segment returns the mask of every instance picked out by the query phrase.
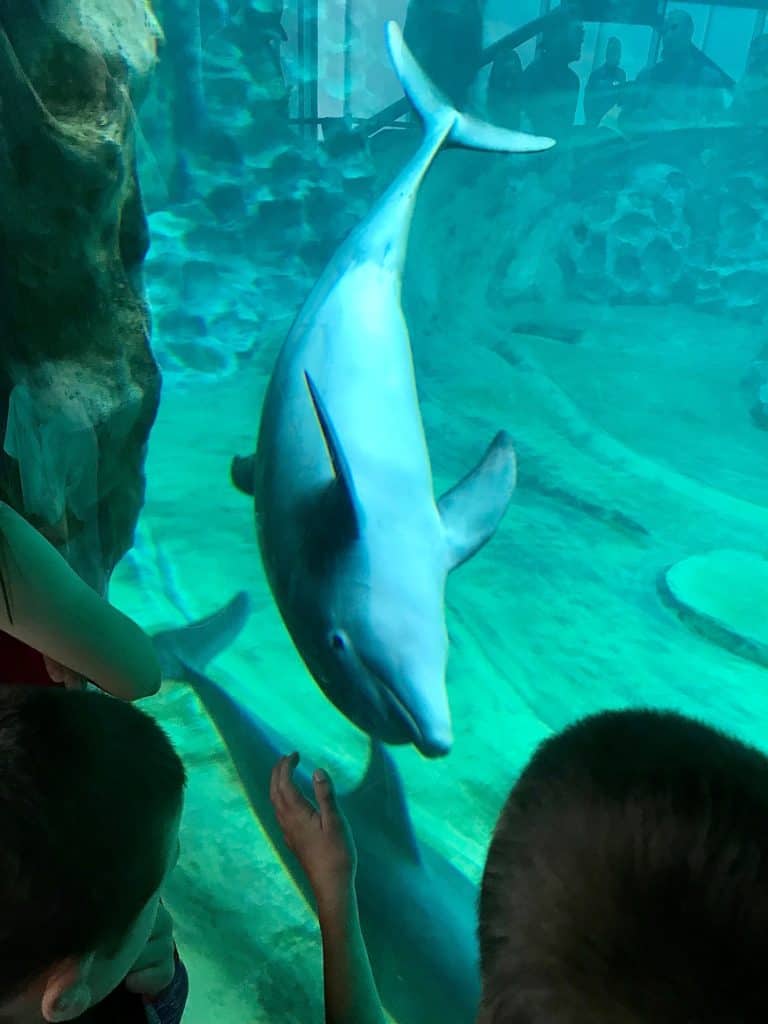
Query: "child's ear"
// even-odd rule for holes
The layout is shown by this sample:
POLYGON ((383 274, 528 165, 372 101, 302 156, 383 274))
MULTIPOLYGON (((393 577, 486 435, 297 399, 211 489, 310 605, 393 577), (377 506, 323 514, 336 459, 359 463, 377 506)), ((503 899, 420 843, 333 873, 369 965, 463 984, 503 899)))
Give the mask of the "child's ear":
POLYGON ((93 954, 85 957, 66 960, 52 970, 47 980, 41 1003, 42 1018, 47 1022, 65 1022, 73 1020, 82 1015, 90 1007, 92 995, 89 983, 90 971, 93 961, 93 954))

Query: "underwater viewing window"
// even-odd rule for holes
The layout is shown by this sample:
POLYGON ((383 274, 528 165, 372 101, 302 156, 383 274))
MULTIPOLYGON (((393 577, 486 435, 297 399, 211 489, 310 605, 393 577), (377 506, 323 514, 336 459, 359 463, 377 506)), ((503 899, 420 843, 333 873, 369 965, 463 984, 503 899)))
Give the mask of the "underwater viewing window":
MULTIPOLYGON (((285 841, 286 805, 271 774, 279 756, 300 752, 295 778, 314 799, 328 772, 355 839, 359 917, 386 1018, 398 1024, 471 1024, 481 995, 476 906, 489 843, 501 809, 538 746, 593 713, 648 708, 682 713, 767 752, 768 473, 768 1, 711 4, 665 0, 520 0, 75 0, 16 11, 0 1, 0 252, 4 430, 2 498, 44 534, 82 578, 150 633, 166 679, 142 707, 165 728, 189 773, 180 857, 162 895, 190 981, 186 1023, 319 1019, 323 1004, 316 888, 285 841)), ((333 849, 346 873, 355 858, 333 849)))

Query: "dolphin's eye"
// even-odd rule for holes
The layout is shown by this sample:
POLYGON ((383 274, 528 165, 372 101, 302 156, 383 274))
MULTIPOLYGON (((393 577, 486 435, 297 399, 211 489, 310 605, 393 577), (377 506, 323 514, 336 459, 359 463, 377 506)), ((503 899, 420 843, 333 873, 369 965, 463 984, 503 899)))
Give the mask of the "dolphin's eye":
POLYGON ((335 652, 342 653, 347 650, 348 644, 346 636, 341 631, 335 631, 330 634, 330 645, 335 652))

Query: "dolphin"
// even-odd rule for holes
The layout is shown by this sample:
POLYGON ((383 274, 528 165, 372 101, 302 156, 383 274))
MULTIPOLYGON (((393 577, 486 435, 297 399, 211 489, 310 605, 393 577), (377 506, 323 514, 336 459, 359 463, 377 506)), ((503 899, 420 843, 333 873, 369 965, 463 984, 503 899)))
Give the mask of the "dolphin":
MULTIPOLYGON (((384 1007, 399 1024, 470 1024, 475 1018, 480 996, 479 957, 476 930, 477 887, 442 855, 417 839, 410 818, 402 783, 392 759, 380 744, 373 742, 366 777, 353 791, 339 794, 339 800, 353 830, 359 854, 356 883, 361 923, 376 981, 384 1007)), ((291 746, 255 714, 245 708, 220 684, 202 673, 209 659, 235 638, 248 615, 248 598, 240 593, 229 605, 208 618, 182 628, 154 635, 164 677, 184 681, 192 688, 222 738, 237 771, 252 811, 306 903, 315 911, 314 899, 305 875, 284 841, 269 799, 269 779, 274 764, 291 746)), ((311 773, 301 767, 296 774, 297 785, 312 799, 311 773)))
POLYGON ((493 534, 509 503, 516 481, 515 453, 509 435, 499 432, 476 469, 436 504, 429 456, 421 420, 408 332, 401 307, 401 285, 409 231, 419 186, 442 145, 450 143, 497 151, 529 152, 547 149, 555 142, 497 128, 456 112, 426 77, 407 48, 396 23, 387 25, 388 50, 402 85, 423 120, 425 134, 420 148, 368 215, 339 248, 300 311, 278 355, 264 401, 255 455, 233 460, 232 479, 240 489, 254 496, 259 545, 268 582, 293 642, 320 688, 342 713, 371 736, 392 744, 413 743, 424 756, 442 756, 452 748, 452 725, 445 683, 448 645, 443 598, 447 573, 471 557, 493 534))

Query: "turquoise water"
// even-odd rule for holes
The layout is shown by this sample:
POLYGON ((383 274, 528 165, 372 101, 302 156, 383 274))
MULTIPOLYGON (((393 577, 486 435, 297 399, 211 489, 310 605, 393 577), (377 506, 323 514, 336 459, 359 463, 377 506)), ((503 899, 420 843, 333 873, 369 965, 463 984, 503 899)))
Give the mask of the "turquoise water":
MULTIPOLYGON (((427 761, 411 747, 391 747, 418 843, 476 884, 493 820, 516 774, 541 738, 595 709, 652 704, 695 714, 763 747, 766 689, 765 561, 768 512, 763 401, 768 287, 768 186, 765 130, 722 116, 716 125, 668 125, 640 138, 611 119, 599 131, 584 127, 581 101, 573 140, 546 158, 449 150, 439 154, 418 198, 405 275, 404 303, 437 495, 473 467, 498 428, 511 432, 519 459, 519 487, 493 540, 447 581, 448 691, 456 739, 448 757, 427 761)), ((205 132, 195 132, 193 63, 179 40, 178 10, 168 2, 157 6, 169 43, 140 116, 141 172, 152 242, 145 275, 165 389, 147 456, 147 493, 134 547, 114 575, 111 598, 151 631, 214 613, 241 590, 250 597, 250 615, 239 636, 207 667, 208 674, 312 763, 328 767, 343 790, 356 786, 365 773, 369 741, 326 699, 305 668, 281 621, 264 575, 255 533, 253 503, 230 484, 230 459, 253 450, 265 388, 290 323, 331 254, 415 151, 420 132, 409 119, 369 137, 362 122, 401 97, 384 48, 384 20, 405 18, 404 5, 362 5, 295 9, 245 23, 222 3, 200 3, 205 132), (352 134, 338 121, 346 112, 358 127, 352 134), (167 127, 181 108, 176 139, 167 127)), ((171 681, 152 706, 183 753, 190 772, 182 857, 167 896, 193 982, 187 1021, 306 1020, 321 1014, 319 944, 311 914, 247 801, 229 754, 197 697, 183 681, 171 681)), ((760 16, 754 10, 691 5, 695 42, 738 81, 760 16)), ((651 29, 588 21, 581 60, 572 65, 583 85, 611 34, 620 36, 630 79, 647 62, 651 29)), ((489 2, 483 19, 488 44, 539 14, 489 2)), ((414 951, 400 949, 394 933, 388 974, 401 972, 404 987, 431 989, 414 951)), ((468 93, 466 106, 485 117, 485 72, 468 93)), ((418 1000, 399 1020, 437 1020, 418 1000)), ((382 837, 389 834, 392 807, 380 806, 382 837)), ((524 65, 534 57, 531 40, 518 50, 524 65)))

